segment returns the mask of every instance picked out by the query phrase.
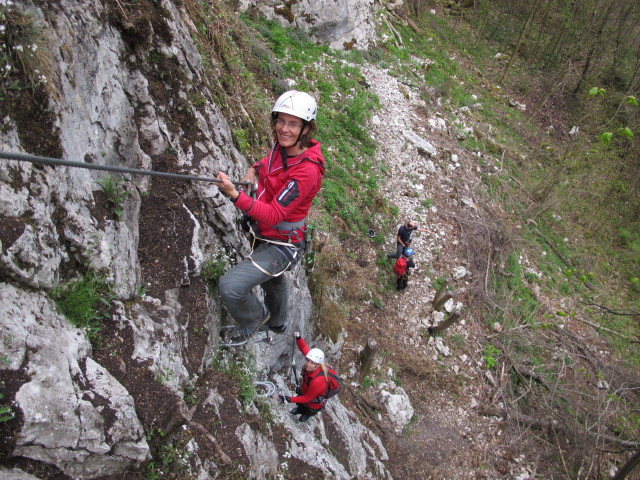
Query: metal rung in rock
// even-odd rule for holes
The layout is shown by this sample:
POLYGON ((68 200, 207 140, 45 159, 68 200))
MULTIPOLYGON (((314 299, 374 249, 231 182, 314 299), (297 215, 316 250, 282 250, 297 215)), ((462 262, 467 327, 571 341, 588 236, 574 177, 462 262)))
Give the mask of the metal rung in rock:
MULTIPOLYGON (((247 344, 251 339, 255 343, 265 342, 269 344, 273 343, 273 338, 270 334, 268 329, 263 330, 259 329, 256 333, 243 341, 239 342, 220 343, 219 346, 222 347, 236 347, 241 346, 247 344), (265 336, 261 338, 256 338, 256 336, 261 333, 265 333, 265 336)), ((236 327, 236 325, 227 325, 221 327, 221 330, 230 330, 236 327)))

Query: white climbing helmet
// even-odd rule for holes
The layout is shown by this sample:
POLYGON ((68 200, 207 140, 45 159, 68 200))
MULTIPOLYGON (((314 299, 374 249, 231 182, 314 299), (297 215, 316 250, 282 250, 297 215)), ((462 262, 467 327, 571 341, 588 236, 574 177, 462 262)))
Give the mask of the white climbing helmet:
POLYGON ((321 350, 317 348, 313 348, 307 353, 306 358, 314 362, 319 364, 324 362, 324 354, 321 350))
POLYGON ((289 114, 310 122, 316 118, 317 105, 315 99, 310 95, 304 92, 294 90, 290 90, 282 94, 276 101, 272 110, 273 113, 280 112, 289 114))

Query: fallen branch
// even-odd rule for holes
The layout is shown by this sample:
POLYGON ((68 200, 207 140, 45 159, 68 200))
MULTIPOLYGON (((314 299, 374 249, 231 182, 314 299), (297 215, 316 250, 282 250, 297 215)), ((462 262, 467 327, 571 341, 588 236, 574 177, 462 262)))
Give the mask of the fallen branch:
POLYGON ((626 340, 631 341, 632 339, 615 331, 599 325, 595 323, 576 317, 577 319, 578 320, 597 329, 601 329, 626 340))
POLYGON ((623 316, 640 316, 640 312, 632 313, 628 313, 615 311, 605 306, 593 303, 579 302, 585 304, 583 305, 593 306, 597 307, 606 311, 614 315, 623 316))

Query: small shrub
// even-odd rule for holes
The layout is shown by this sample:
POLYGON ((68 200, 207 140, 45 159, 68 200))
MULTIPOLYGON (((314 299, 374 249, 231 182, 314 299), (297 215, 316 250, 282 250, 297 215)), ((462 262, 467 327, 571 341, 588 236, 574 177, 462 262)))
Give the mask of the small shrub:
POLYGON ((445 283, 446 279, 443 277, 437 277, 433 282, 433 288, 437 291, 439 290, 441 286, 445 283))
POLYGON ((258 399, 255 381, 255 376, 252 370, 255 360, 249 352, 244 351, 232 356, 226 352, 224 352, 214 360, 213 368, 218 371, 238 381, 239 385, 239 396, 242 404, 245 408, 258 399))
POLYGON ((51 53, 46 49, 49 43, 44 34, 43 30, 37 26, 31 17, 17 10, 12 2, 0 2, 0 76, 3 80, 0 84, 0 101, 9 90, 15 90, 34 89, 43 87, 53 95, 57 97, 57 93, 49 79, 55 76, 51 73, 54 71, 51 53))
POLYGON ((201 272, 202 279, 212 288, 217 288, 219 280, 225 272, 228 264, 226 260, 219 255, 215 257, 211 257, 203 262, 201 272))
POLYGON ((418 420, 418 418, 416 414, 414 414, 409 421, 405 426, 402 433, 403 436, 407 436, 411 434, 418 420))
POLYGON ((372 377, 368 375, 364 377, 364 378, 361 385, 361 388, 366 389, 370 388, 379 384, 380 380, 372 378, 372 377))
POLYGON ((232 133, 233 139, 236 146, 241 153, 246 154, 250 151, 251 145, 249 138, 248 133, 246 129, 234 129, 232 133))
POLYGON ((105 194, 115 216, 118 221, 121 220, 124 207, 124 202, 131 192, 126 191, 123 186, 124 180, 123 178, 117 178, 109 175, 97 181, 100 186, 100 190, 105 194))
POLYGON ((484 359, 486 368, 489 369, 494 368, 497 364, 497 358, 501 355, 501 351, 491 344, 487 344, 484 349, 484 359))

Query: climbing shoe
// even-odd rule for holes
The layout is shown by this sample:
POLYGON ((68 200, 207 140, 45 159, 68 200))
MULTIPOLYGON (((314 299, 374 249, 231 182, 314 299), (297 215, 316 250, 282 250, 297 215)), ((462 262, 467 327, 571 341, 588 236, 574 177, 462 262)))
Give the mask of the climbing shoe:
POLYGON ((302 414, 299 418, 299 422, 304 423, 308 421, 311 417, 311 415, 306 414, 302 414))
POLYGON ((301 413, 298 408, 297 405, 296 407, 290 410, 290 414, 295 415, 301 413))
POLYGON ((268 310, 265 305, 262 305, 263 311, 262 315, 257 325, 253 328, 249 328, 244 326, 238 325, 231 330, 229 337, 229 341, 234 344, 244 344, 260 330, 264 330, 264 327, 267 323, 270 318, 270 314, 268 310))
POLYGON ((277 326, 272 326, 267 324, 267 326, 269 329, 270 330, 274 332, 274 333, 281 334, 286 332, 288 325, 288 324, 286 321, 283 325, 277 326))

